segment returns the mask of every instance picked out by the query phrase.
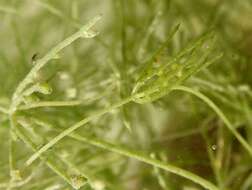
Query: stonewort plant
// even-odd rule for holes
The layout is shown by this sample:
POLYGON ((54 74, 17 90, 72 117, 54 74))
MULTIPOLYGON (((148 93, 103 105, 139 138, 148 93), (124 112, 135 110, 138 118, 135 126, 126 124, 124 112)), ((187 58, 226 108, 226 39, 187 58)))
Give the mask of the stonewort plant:
POLYGON ((0 0, 0 7, 0 143, 0 189, 15 190, 43 189, 50 190, 64 189, 107 190, 153 190, 190 190, 208 189, 213 190, 248 190, 252 188, 252 65, 252 38, 252 1, 218 0, 138 0, 84 0, 0 0))

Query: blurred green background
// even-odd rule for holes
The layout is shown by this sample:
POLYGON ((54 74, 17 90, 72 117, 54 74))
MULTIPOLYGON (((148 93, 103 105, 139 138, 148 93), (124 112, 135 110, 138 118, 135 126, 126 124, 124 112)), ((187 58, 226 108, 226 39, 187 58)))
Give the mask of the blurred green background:
MULTIPOLYGON (((102 18, 95 28, 100 33, 96 38, 85 40, 78 40, 61 52, 58 59, 52 60, 48 66, 42 69, 36 79, 40 82, 47 82, 53 87, 53 93, 49 96, 36 94, 36 98, 47 101, 56 100, 80 100, 84 103, 77 107, 45 108, 22 111, 17 115, 28 125, 24 130, 39 148, 58 133, 50 128, 57 126, 59 130, 66 128, 93 112, 116 102, 122 98, 129 96, 136 80, 135 72, 143 67, 144 63, 166 39, 173 27, 180 23, 180 28, 166 48, 163 56, 167 59, 171 58, 188 44, 208 30, 213 29, 215 34, 215 48, 212 52, 224 53, 223 57, 188 80, 186 85, 199 90, 213 100, 224 112, 241 135, 252 145, 252 0, 246 0, 47 0, 0 0, 0 106, 7 109, 11 102, 11 96, 18 84, 33 66, 34 59, 39 59, 52 47, 67 37, 96 15, 103 14, 102 18)), ((173 92, 167 96, 148 104, 140 105, 131 103, 91 122, 85 127, 79 129, 78 133, 92 136, 118 144, 123 144, 132 149, 147 153, 154 153, 158 159, 188 170, 214 183, 222 190, 252 190, 252 159, 225 127, 223 123, 209 107, 193 96, 180 92, 173 92)), ((81 189, 110 190, 162 190, 201 190, 201 187, 188 180, 158 169, 130 158, 124 157, 66 137, 50 150, 44 161, 38 161, 28 168, 24 164, 33 151, 18 139, 14 142, 14 160, 22 179, 18 180, 11 189, 44 189, 48 190, 65 189, 73 189, 68 183, 44 164, 46 159, 52 159, 70 178, 80 171, 87 171, 94 178, 94 182, 83 186, 81 189), (50 152, 54 153, 57 157, 52 156, 50 152)), ((10 126, 8 116, 0 112, 0 189, 7 189, 10 177, 8 160, 9 148, 9 132, 10 126)))

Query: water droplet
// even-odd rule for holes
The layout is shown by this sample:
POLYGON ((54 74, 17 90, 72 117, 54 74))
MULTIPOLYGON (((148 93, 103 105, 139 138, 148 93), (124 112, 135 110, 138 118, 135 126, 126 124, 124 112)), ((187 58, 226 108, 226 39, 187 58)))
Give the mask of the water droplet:
POLYGON ((216 146, 215 144, 211 146, 211 148, 214 152, 217 148, 217 144, 216 146))

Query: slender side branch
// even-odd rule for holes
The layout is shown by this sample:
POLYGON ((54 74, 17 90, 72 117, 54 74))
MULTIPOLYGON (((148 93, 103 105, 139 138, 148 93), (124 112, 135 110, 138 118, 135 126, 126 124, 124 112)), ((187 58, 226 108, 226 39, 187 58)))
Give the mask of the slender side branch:
POLYGON ((211 100, 206 96, 198 91, 196 91, 190 88, 183 86, 176 86, 178 87, 174 87, 173 90, 178 90, 182 91, 187 92, 194 95, 204 101, 208 106, 214 110, 216 114, 217 114, 227 127, 229 130, 236 138, 246 150, 250 155, 251 157, 252 155, 252 148, 246 141, 235 129, 231 123, 222 111, 216 106, 212 100, 211 100))
POLYGON ((120 102, 109 107, 101 110, 86 118, 78 122, 67 129, 63 131, 58 135, 41 148, 35 153, 27 160, 26 164, 29 165, 38 158, 41 154, 45 152, 66 136, 67 136, 82 126, 86 124, 92 120, 101 116, 119 107, 132 101, 132 96, 121 101, 120 102))
POLYGON ((16 108, 20 102, 16 99, 20 99, 20 95, 22 98, 22 93, 28 85, 32 83, 34 79, 34 78, 40 69, 46 65, 49 61, 57 56, 59 52, 79 38, 90 38, 94 37, 98 33, 95 33, 92 29, 92 28, 96 23, 97 21, 101 19, 101 15, 98 15, 91 20, 85 25, 77 32, 72 35, 61 42, 50 50, 45 56, 40 59, 36 61, 36 64, 26 76, 19 84, 13 95, 12 99, 12 103, 10 107, 10 112, 15 112, 16 108))
POLYGON ((27 110, 35 108, 44 107, 59 107, 72 106, 76 106, 81 104, 82 102, 77 100, 75 101, 45 101, 37 102, 26 105, 21 106, 17 109, 20 110, 27 110))
MULTIPOLYGON (((62 168, 58 167, 54 160, 47 157, 43 155, 40 157, 42 161, 43 160, 50 169, 63 179, 69 184, 72 186, 73 186, 73 184, 70 178, 62 168)), ((30 148, 34 151, 36 151, 37 147, 31 140, 31 139, 24 134, 22 130, 19 129, 19 127, 16 127, 15 130, 15 132, 20 139, 30 148)))
POLYGON ((69 136, 75 139, 100 148, 120 154, 143 162, 164 170, 175 174, 181 176, 194 182, 209 190, 220 190, 215 185, 201 177, 193 173, 170 164, 165 163, 161 161, 147 156, 142 154, 137 151, 131 150, 127 148, 109 143, 105 141, 99 140, 95 138, 86 136, 81 136, 75 133, 73 133, 69 135, 69 136))
MULTIPOLYGON (((168 164, 159 160, 155 159, 143 154, 138 151, 132 150, 128 148, 113 144, 93 137, 78 134, 74 132, 69 134, 68 135, 68 136, 78 141, 86 143, 90 145, 116 153, 130 158, 133 158, 142 162, 149 164, 153 166, 164 170, 175 174, 190 180, 196 183, 209 190, 220 190, 215 185, 201 177, 193 173, 175 166, 171 164, 168 164)), ((61 132, 61 129, 55 128, 53 128, 53 130, 61 132)))

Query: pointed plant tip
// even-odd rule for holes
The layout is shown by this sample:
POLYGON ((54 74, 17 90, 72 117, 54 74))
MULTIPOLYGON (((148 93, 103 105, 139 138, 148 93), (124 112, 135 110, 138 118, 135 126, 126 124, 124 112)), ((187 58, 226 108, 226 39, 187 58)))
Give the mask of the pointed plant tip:
POLYGON ((86 38, 92 38, 98 35, 99 33, 99 32, 93 29, 93 26, 102 18, 102 14, 100 14, 96 16, 92 19, 80 29, 81 35, 81 37, 86 38))
POLYGON ((99 19, 100 21, 103 16, 103 14, 98 14, 98 15, 93 18, 93 19, 95 23, 99 21, 99 19))
POLYGON ((91 28, 102 18, 102 14, 98 14, 98 15, 88 21, 87 24, 86 24, 80 29, 83 30, 87 30, 91 28))
POLYGON ((93 25, 91 27, 96 24, 100 19, 101 21, 101 19, 103 16, 103 14, 100 14, 96 15, 92 20, 91 18, 90 23, 93 25))

